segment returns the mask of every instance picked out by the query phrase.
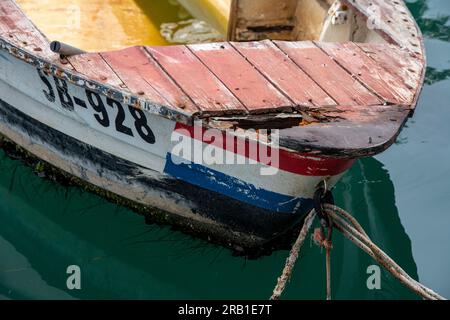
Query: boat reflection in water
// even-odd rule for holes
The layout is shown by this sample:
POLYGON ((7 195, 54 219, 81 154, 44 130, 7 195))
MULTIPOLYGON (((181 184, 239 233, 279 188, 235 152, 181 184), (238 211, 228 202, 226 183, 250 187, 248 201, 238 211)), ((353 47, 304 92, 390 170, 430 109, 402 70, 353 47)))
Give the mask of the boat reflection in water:
MULTIPOLYGON (((382 163, 372 157, 357 162, 336 188, 334 194, 339 205, 354 215, 364 228, 375 243, 390 256, 410 275, 417 280, 418 278, 417 267, 412 254, 411 242, 401 222, 396 205, 394 185, 390 179, 389 173, 382 163)), ((382 269, 381 291, 368 291, 366 286, 367 274, 367 267, 375 264, 372 258, 348 241, 339 235, 339 241, 335 241, 334 255, 339 257, 333 270, 341 280, 340 285, 335 285, 335 290, 341 290, 342 298, 356 298, 354 292, 365 292, 364 298, 377 299, 416 298, 389 274, 382 269)))
MULTIPOLYGON (((232 256, 231 252, 161 226, 144 224, 144 218, 75 187, 66 187, 38 177, 20 162, 9 158, 0 150, 0 293, 0 298, 28 299, 41 298, 53 298, 110 299, 114 298, 137 299, 256 298, 265 299, 269 297, 286 256, 286 251, 278 251, 254 261, 232 256), (71 265, 78 265, 81 269, 81 290, 68 290, 66 286, 67 277, 66 268, 71 265)), ((334 190, 338 204, 354 213, 376 243, 399 263, 408 273, 417 279, 417 269, 411 253, 411 243, 401 224, 395 204, 394 189, 388 173, 376 159, 365 159, 356 163, 334 190)), ((367 290, 367 267, 373 264, 372 260, 336 232, 332 257, 332 286, 334 299, 379 299, 416 298, 382 270, 381 290, 367 290)), ((324 255, 318 247, 306 245, 291 282, 284 298, 324 299, 325 295, 324 255)))

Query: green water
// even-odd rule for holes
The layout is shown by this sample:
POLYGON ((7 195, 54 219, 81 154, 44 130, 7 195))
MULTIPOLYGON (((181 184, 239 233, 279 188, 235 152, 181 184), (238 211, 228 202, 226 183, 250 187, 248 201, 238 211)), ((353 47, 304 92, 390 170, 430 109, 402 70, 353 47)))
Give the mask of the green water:
MULTIPOLYGON (((17 161, 9 159, 0 150, 0 299, 82 299, 103 298, 147 299, 164 298, 170 299, 235 298, 264 299, 269 297, 287 255, 285 250, 254 261, 232 256, 231 252, 171 230, 167 227, 145 225, 142 217, 74 187, 67 188, 39 178, 28 168, 17 161), (81 269, 81 290, 69 291, 66 286, 66 267, 77 264, 81 269)), ((410 121, 395 145, 385 153, 375 158, 360 160, 345 176, 334 191, 338 204, 356 215, 371 237, 411 275, 445 296, 450 297, 450 212, 450 145, 448 141, 450 133, 450 1, 446 0, 407 1, 425 35, 429 67, 426 82, 415 117, 410 121)), ((367 267, 374 264, 369 258, 340 236, 336 234, 332 256, 332 286, 334 299, 413 299, 417 298, 383 271, 380 290, 371 291, 366 288, 367 267)), ((321 299, 325 298, 324 255, 316 246, 307 244, 284 297, 288 299, 321 299)))

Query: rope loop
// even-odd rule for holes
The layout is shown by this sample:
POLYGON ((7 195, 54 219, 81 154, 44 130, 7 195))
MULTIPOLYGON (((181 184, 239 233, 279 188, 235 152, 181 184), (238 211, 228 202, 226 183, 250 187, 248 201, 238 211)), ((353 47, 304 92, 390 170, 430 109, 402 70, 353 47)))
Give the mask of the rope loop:
POLYGON ((293 270, 301 249, 316 216, 325 222, 320 227, 314 231, 313 238, 318 244, 326 249, 327 292, 327 300, 331 300, 331 251, 332 247, 331 234, 333 227, 340 232, 348 239, 364 251, 381 265, 398 280, 413 292, 425 299, 430 300, 446 300, 445 298, 417 281, 410 276, 391 258, 376 245, 372 241, 357 220, 349 213, 333 204, 332 196, 329 195, 325 183, 322 188, 318 188, 314 196, 314 205, 315 209, 310 212, 306 218, 300 234, 293 246, 282 273, 273 292, 271 300, 275 300, 279 299, 284 290, 293 270), (328 228, 328 236, 325 237, 324 228, 328 228))
POLYGON ((314 202, 314 208, 320 220, 320 224, 323 235, 327 235, 326 238, 327 242, 331 242, 333 227, 332 221, 324 207, 326 204, 330 205, 334 205, 334 198, 332 192, 328 190, 327 185, 325 179, 317 188, 314 194, 313 200, 314 202), (325 232, 327 228, 328 232, 325 232))

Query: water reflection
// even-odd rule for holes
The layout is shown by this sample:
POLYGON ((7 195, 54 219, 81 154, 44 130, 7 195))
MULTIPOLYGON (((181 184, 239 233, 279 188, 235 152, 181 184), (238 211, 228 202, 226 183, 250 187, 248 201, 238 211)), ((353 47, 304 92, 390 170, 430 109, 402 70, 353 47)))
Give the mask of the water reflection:
MULTIPOLYGON (((408 6, 415 17, 418 24, 421 29, 423 34, 426 39, 433 39, 433 41, 437 41, 450 42, 450 15, 444 10, 442 10, 442 7, 449 6, 448 0, 428 1, 421 0, 419 1, 409 1, 408 6), (430 14, 430 4, 440 9, 438 14, 430 14)), ((437 82, 445 80, 450 78, 450 71, 447 64, 447 69, 443 69, 429 66, 427 69, 427 73, 425 79, 426 84, 431 85, 437 82)), ((450 62, 447 59, 446 63, 450 62)))
POLYGON ((450 70, 438 70, 434 68, 428 66, 425 80, 425 84, 430 85, 434 84, 434 83, 448 79, 450 79, 450 70))
MULTIPOLYGON (((424 0, 420 0, 418 1, 408 1, 408 7, 411 11, 415 17, 417 22, 423 33, 424 37, 442 40, 450 43, 450 16, 447 14, 441 14, 438 16, 429 16, 427 11, 431 8, 428 2, 424 0)), ((444 2, 448 2, 448 0, 438 1, 444 6, 444 2)))
MULTIPOLYGON (((167 227, 145 225, 142 217, 74 187, 64 187, 39 178, 19 162, 9 159, 2 153, 0 164, 0 245, 2 258, 0 262, 0 294, 9 298, 27 299, 32 298, 135 298, 139 299, 166 298, 267 298, 288 252, 276 252, 270 256, 249 262, 244 258, 233 257, 229 251, 171 230, 167 227), (66 289, 66 267, 74 264, 80 266, 82 271, 82 291, 70 291, 66 289)), ((394 191, 388 173, 376 159, 365 159, 357 163, 338 186, 335 192, 338 203, 354 213, 376 242, 404 267, 413 277, 417 278, 416 267, 411 254, 411 244, 400 222, 395 204, 394 191)), ((414 298, 410 293, 389 276, 383 274, 381 291, 369 291, 366 286, 366 267, 374 263, 346 240, 337 235, 333 255, 333 286, 335 298, 414 298)), ((286 298, 322 299, 325 293, 323 254, 314 246, 307 246, 293 280, 286 293, 286 298)))
MULTIPOLYGON (((410 239, 401 223, 395 201, 395 190, 389 174, 382 163, 373 158, 360 160, 336 188, 335 192, 339 204, 353 214, 367 231, 374 242, 396 261, 404 270, 414 278, 418 280, 417 268, 413 258, 410 239)), ((368 275, 358 272, 358 270, 373 263, 363 252, 355 248, 346 241, 341 254, 343 255, 341 273, 342 279, 350 279, 353 274, 359 274, 362 278, 355 282, 355 286, 361 286, 368 275)), ((374 292, 368 294, 366 298, 381 298, 394 299, 400 297, 404 298, 409 297, 415 297, 406 290, 384 271, 382 285, 385 290, 378 293, 374 292)), ((359 291, 357 288, 346 288, 345 296, 351 297, 353 290, 359 291)))

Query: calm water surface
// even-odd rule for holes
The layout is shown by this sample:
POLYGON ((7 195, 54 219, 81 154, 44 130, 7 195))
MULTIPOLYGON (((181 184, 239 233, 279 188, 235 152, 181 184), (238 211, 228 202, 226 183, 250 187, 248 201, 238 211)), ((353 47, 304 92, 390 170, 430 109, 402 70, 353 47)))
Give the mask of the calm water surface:
MULTIPOLYGON (((67 188, 39 178, 28 168, 17 161, 9 159, 0 150, 0 299, 49 299, 134 298, 139 299, 268 298, 287 255, 287 251, 281 251, 254 261, 232 256, 231 252, 171 230, 167 227, 145 225, 142 217, 74 187, 67 188), (70 265, 80 265, 82 272, 82 291, 69 291, 66 287, 66 268, 70 265)), ((395 145, 385 153, 375 158, 360 160, 334 189, 338 204, 356 215, 371 237, 409 273, 445 296, 450 297, 450 143, 450 1, 446 0, 407 1, 425 35, 429 65, 426 83, 415 117, 411 119, 395 145)), ((381 291, 369 291, 366 286, 366 269, 373 261, 337 234, 332 255, 333 295, 335 299, 417 299, 385 272, 382 276, 381 291)), ((324 255, 317 247, 307 245, 284 297, 290 299, 321 299, 325 298, 324 255)))

